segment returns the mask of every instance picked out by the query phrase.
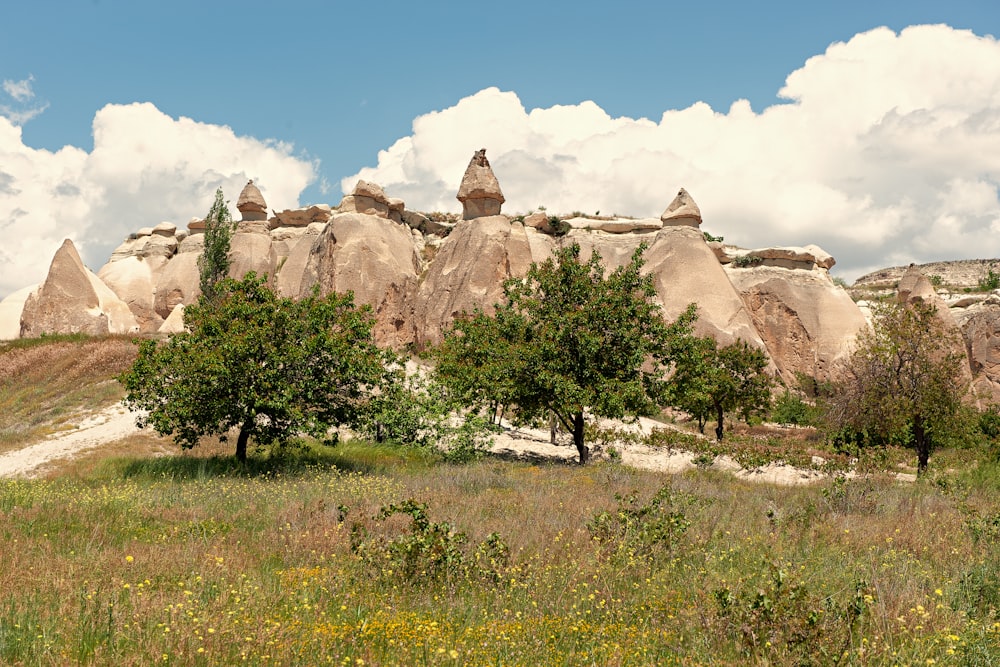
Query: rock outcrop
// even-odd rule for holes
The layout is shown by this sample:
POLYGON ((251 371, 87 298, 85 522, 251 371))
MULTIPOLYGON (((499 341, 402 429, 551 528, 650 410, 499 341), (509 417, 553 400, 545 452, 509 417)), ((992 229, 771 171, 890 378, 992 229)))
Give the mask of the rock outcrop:
POLYGON ((700 209, 685 189, 681 188, 675 198, 666 208, 660 219, 663 226, 681 226, 700 227, 702 220, 700 209))
POLYGON ((486 157, 486 148, 476 152, 470 162, 462 179, 458 193, 456 198, 463 204, 463 219, 468 220, 483 217, 495 216, 500 215, 501 207, 505 200, 498 182, 486 157))
POLYGON ((826 381, 835 374, 837 365, 851 353, 856 336, 867 326, 866 318, 844 289, 836 285, 825 270, 793 270, 763 265, 741 268, 728 264, 726 268, 727 275, 739 292, 768 351, 786 385, 797 386, 799 374, 826 381))
POLYGON ((381 186, 360 179, 351 194, 344 197, 339 205, 338 210, 343 213, 354 212, 386 218, 389 218, 389 202, 381 186))
POLYGON ((54 256, 45 281, 26 300, 22 311, 20 333, 21 337, 37 337, 44 333, 84 333, 92 335, 101 335, 111 333, 133 333, 139 331, 139 327, 128 306, 111 291, 95 274, 85 267, 73 243, 67 238, 54 256))
POLYGON ((351 213, 335 215, 311 245, 309 257, 303 272, 298 296, 306 296, 315 284, 322 293, 354 291, 355 303, 371 305, 376 315, 375 339, 381 344, 399 348, 414 341, 411 295, 415 289, 420 269, 420 261, 414 250, 412 236, 408 227, 374 215, 351 213))
POLYGON ((262 221, 267 220, 267 205, 260 191, 251 179, 240 193, 237 204, 237 209, 241 213, 243 221, 262 221))

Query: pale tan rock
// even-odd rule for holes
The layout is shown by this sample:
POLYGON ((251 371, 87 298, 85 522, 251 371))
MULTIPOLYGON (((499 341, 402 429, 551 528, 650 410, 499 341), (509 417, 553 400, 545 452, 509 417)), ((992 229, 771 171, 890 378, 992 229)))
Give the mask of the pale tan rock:
POLYGON ((468 220, 483 217, 500 215, 501 206, 505 200, 495 175, 485 154, 485 148, 476 152, 470 162, 461 182, 457 198, 463 205, 463 219, 468 220))
POLYGON ((132 256, 110 262, 99 270, 98 276, 129 308, 135 318, 141 333, 153 332, 157 330, 162 322, 162 318, 155 312, 154 295, 154 267, 161 268, 163 261, 158 263, 139 256, 132 256))
POLYGON ((193 233, 202 232, 206 229, 207 225, 205 220, 197 217, 192 217, 189 221, 187 226, 189 230, 193 233))
POLYGON ((39 285, 32 285, 15 291, 0 301, 0 340, 12 340, 20 337, 21 319, 25 303, 29 296, 38 289, 39 285))
POLYGON ((762 350, 766 348, 743 301, 697 227, 681 225, 665 227, 655 234, 645 255, 646 262, 644 270, 654 275, 654 284, 666 319, 671 322, 684 311, 689 303, 697 303, 699 316, 694 328, 699 335, 712 335, 723 347, 740 339, 762 350))
POLYGON ((138 325, 127 305, 122 301, 94 274, 85 267, 73 243, 67 238, 53 258, 47 277, 37 290, 26 299, 21 317, 21 337, 36 337, 42 334, 71 333, 85 333, 93 335, 112 333, 132 333, 138 331, 138 325))
POLYGON ((243 278, 247 273, 252 272, 261 277, 266 275, 273 278, 277 261, 276 253, 272 247, 272 240, 266 225, 262 226, 259 222, 251 223, 259 226, 250 227, 241 222, 236 233, 232 235, 230 242, 229 263, 229 276, 238 280, 243 278))
POLYGON ((203 234, 197 234, 185 240, 181 247, 181 251, 176 254, 160 269, 155 274, 154 310, 161 318, 166 319, 178 304, 190 305, 195 302, 200 294, 200 274, 198 264, 201 248, 197 246, 199 238, 203 239, 203 234))
POLYGON ((504 281, 513 276, 523 276, 532 262, 532 256, 524 226, 518 223, 512 223, 504 216, 491 216, 458 223, 442 244, 419 289, 414 303, 418 346, 423 347, 439 342, 445 329, 463 312, 471 313, 477 306, 487 312, 492 312, 494 304, 502 299, 504 281))
POLYGON ((164 221, 160 223, 152 228, 152 234, 155 235, 171 237, 175 236, 177 231, 177 226, 173 223, 164 221))
POLYGON ((326 204, 320 204, 298 209, 287 209, 279 213, 275 212, 274 217, 269 220, 271 229, 283 227, 305 227, 314 222, 327 222, 332 215, 332 210, 330 206, 326 204))
POLYGON ((238 199, 237 208, 241 214, 244 221, 265 221, 267 218, 267 205, 260 191, 253 182, 253 180, 249 180, 241 192, 238 199))
MULTIPOLYGON (((326 223, 312 224, 302 230, 302 234, 296 238, 285 241, 288 245, 288 253, 284 261, 279 260, 275 285, 279 295, 285 297, 296 298, 309 292, 303 288, 304 274, 310 258, 313 245, 325 228, 326 223)), ((275 248, 280 247, 279 242, 275 242, 275 248)), ((314 277, 309 284, 316 282, 314 277)))
POLYGON ((727 267, 727 273, 749 310, 755 326, 783 380, 790 386, 798 385, 796 373, 802 373, 821 381, 833 380, 839 363, 850 355, 857 335, 868 326, 865 316, 846 292, 835 284, 825 270, 793 271, 768 265, 746 268, 727 267))
POLYGON ((536 229, 543 233, 550 234, 554 233, 555 230, 550 221, 550 216, 543 212, 536 212, 525 216, 523 223, 524 226, 536 229))
POLYGON ((791 269, 811 270, 817 266, 824 269, 830 269, 835 263, 834 258, 817 246, 810 245, 805 247, 782 246, 750 250, 746 254, 751 257, 760 258, 760 265, 791 269))
POLYGON ((382 203, 388 205, 388 200, 382 187, 378 184, 362 180, 359 180, 356 184, 352 194, 356 196, 361 196, 370 198, 382 203))
POLYGON ((677 226, 675 225, 698 227, 702 224, 701 211, 693 199, 685 189, 681 188, 675 198, 667 207, 660 219, 664 225, 677 226))
POLYGON ((562 221, 573 229, 583 229, 616 234, 656 231, 663 227, 663 223, 656 219, 621 219, 607 220, 579 217, 562 221))
POLYGON ((153 227, 143 227, 138 230, 135 234, 136 238, 139 238, 151 236, 153 232, 153 227))
POLYGON ((403 222, 402 216, 405 209, 405 204, 404 200, 397 198, 388 198, 387 201, 388 211, 388 215, 390 219, 398 223, 402 224, 403 222))
POLYGON ((413 342, 412 294, 416 287, 420 266, 409 228, 377 216, 351 213, 335 215, 312 245, 308 262, 301 281, 300 296, 307 295, 314 285, 318 285, 322 293, 354 291, 356 303, 372 305, 376 318, 374 336, 380 344, 398 348, 413 342))
POLYGON ((166 319, 162 323, 156 332, 163 335, 170 335, 180 333, 185 330, 184 319, 184 304, 177 304, 166 319))

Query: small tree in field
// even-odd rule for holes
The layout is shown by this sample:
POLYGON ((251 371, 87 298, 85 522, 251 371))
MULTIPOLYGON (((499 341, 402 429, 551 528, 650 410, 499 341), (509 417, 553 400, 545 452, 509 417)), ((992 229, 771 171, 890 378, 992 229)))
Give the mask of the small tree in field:
POLYGON ((670 404, 691 414, 698 422, 699 430, 703 433, 705 424, 710 418, 715 417, 717 440, 723 440, 725 412, 737 412, 745 421, 770 409, 770 392, 773 381, 766 371, 767 359, 765 353, 741 340, 721 348, 712 337, 677 337, 672 355, 675 362, 675 370, 669 385, 670 404))
POLYGON ((873 328, 860 334, 857 348, 845 367, 845 378, 829 403, 828 419, 836 430, 852 434, 863 444, 899 444, 912 448, 917 452, 919 474, 926 471, 931 451, 943 441, 963 432, 961 403, 968 389, 962 366, 966 361, 959 351, 961 343, 937 316, 934 307, 918 303, 907 306, 882 306, 877 311, 873 328))
POLYGON ((217 285, 227 276, 230 264, 228 255, 230 251, 230 240, 235 227, 224 198, 222 188, 217 188, 214 202, 205 220, 204 247, 201 255, 198 259, 201 293, 210 301, 214 301, 218 294, 217 285))
POLYGON ((638 247, 629 264, 606 276, 596 251, 586 263, 580 260, 580 247, 575 244, 556 250, 553 257, 540 264, 533 264, 524 279, 511 279, 504 286, 506 302, 497 305, 493 317, 480 312, 458 320, 434 355, 438 360, 437 372, 444 384, 474 401, 516 404, 523 419, 539 419, 552 413, 572 435, 581 463, 587 463, 589 450, 584 441, 585 412, 614 419, 653 410, 663 397, 670 339, 684 331, 685 326, 665 324, 656 302, 652 278, 641 274, 643 246, 638 247))
POLYGON ((194 447, 202 436, 225 434, 232 428, 239 428, 235 457, 245 462, 250 438, 261 444, 282 443, 301 432, 323 438, 331 426, 353 423, 365 406, 369 390, 383 379, 387 355, 375 346, 372 336, 373 317, 367 307, 355 308, 352 295, 313 296, 297 301, 277 297, 255 274, 249 273, 241 282, 226 278, 218 284, 215 302, 205 297, 184 311, 187 331, 173 336, 164 344, 143 340, 134 366, 118 378, 126 390, 125 403, 134 409, 148 411, 148 415, 138 420, 140 428, 149 425, 162 435, 171 435, 185 448, 194 447))

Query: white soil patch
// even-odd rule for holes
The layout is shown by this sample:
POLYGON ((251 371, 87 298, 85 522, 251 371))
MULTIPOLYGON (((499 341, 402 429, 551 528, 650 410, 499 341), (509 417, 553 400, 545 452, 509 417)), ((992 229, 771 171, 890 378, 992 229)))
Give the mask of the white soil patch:
POLYGON ((42 466, 54 460, 72 458, 82 452, 126 437, 139 432, 135 424, 138 415, 119 403, 87 417, 80 422, 75 429, 58 433, 42 441, 15 451, 0 454, 0 477, 30 477, 42 466))

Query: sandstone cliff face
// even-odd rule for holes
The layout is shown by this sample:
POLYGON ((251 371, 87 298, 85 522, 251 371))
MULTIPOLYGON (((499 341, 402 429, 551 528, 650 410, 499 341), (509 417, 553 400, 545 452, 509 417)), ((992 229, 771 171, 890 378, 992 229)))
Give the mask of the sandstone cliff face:
POLYGON ((513 223, 503 216, 487 216, 458 223, 442 244, 421 283, 414 299, 416 334, 416 343, 422 347, 440 342, 442 333, 461 312, 471 312, 478 307, 489 313, 503 297, 503 283, 507 278, 524 276, 533 260, 531 248, 524 226, 520 223, 513 223))
POLYGON ((410 297, 416 286, 420 265, 409 227, 379 216, 355 213, 334 216, 312 244, 309 257, 301 278, 298 297, 307 295, 314 285, 318 285, 322 293, 354 291, 355 303, 372 305, 377 319, 374 335, 379 343, 398 348, 413 342, 415 337, 410 297))
POLYGON ((796 374, 801 373, 822 380, 830 379, 836 369, 837 363, 846 358, 858 333, 866 326, 866 321, 860 310, 845 291, 833 283, 825 270, 786 269, 767 266, 740 268, 730 265, 726 269, 727 275, 741 295, 771 357, 774 361, 783 380, 793 387, 796 383, 796 374))

